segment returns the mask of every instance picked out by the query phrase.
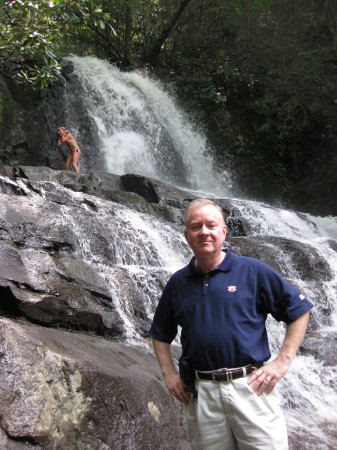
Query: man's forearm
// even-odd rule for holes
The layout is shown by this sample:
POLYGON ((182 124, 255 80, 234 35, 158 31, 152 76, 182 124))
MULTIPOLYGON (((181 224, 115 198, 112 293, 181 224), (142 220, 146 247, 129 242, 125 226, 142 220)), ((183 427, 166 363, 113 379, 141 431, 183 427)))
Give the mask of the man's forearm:
POLYGON ((190 394, 185 392, 183 385, 181 381, 179 373, 176 368, 173 361, 171 351, 171 345, 153 338, 152 340, 155 353, 163 375, 167 389, 176 399, 185 404, 188 404, 190 401, 190 394))
POLYGON ((172 373, 177 372, 172 358, 171 349, 171 345, 161 341, 159 341, 153 338, 152 341, 155 353, 162 372, 164 377, 170 373, 172 373))
POLYGON ((260 395, 265 391, 270 394, 277 383, 287 372, 292 361, 293 360, 304 337, 310 315, 310 311, 308 311, 293 322, 287 325, 286 333, 279 355, 271 362, 267 364, 253 373, 248 380, 248 384, 253 384, 253 391, 260 395))
POLYGON ((310 310, 301 316, 293 322, 287 325, 286 334, 283 342, 282 347, 278 356, 281 359, 290 363, 295 357, 300 345, 304 338, 308 323, 310 315, 310 310))

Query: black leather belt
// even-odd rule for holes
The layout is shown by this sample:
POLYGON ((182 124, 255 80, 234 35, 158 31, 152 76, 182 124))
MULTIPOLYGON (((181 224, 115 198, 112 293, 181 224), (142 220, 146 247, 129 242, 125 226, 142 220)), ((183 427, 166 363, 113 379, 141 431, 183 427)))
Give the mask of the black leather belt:
POLYGON ((243 367, 227 369, 227 368, 220 369, 213 371, 196 371, 196 378, 202 380, 211 380, 217 382, 225 381, 229 381, 244 377, 252 373, 259 368, 263 366, 263 363, 253 363, 243 367))

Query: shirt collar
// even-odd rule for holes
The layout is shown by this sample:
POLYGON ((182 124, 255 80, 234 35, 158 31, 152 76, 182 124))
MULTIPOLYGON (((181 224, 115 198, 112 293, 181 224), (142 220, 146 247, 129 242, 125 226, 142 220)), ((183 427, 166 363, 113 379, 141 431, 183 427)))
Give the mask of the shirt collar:
MULTIPOLYGON (((228 272, 232 269, 233 264, 234 260, 234 256, 231 252, 229 248, 226 248, 222 250, 226 253, 226 257, 224 259, 220 264, 220 265, 210 272, 208 273, 213 273, 217 271, 228 272)), ((188 271, 187 275, 190 276, 200 275, 204 275, 205 274, 196 269, 195 264, 195 257, 194 255, 187 267, 188 271)))

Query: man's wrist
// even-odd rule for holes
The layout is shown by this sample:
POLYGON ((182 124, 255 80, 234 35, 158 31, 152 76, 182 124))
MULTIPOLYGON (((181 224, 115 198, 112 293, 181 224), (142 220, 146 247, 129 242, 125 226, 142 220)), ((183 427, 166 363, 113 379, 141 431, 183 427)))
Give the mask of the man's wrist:
POLYGON ((171 368, 165 369, 162 371, 164 377, 165 377, 177 374, 178 372, 175 367, 171 368))
POLYGON ((281 352, 277 357, 276 359, 281 363, 288 366, 289 367, 291 363, 295 356, 291 353, 283 353, 281 352))

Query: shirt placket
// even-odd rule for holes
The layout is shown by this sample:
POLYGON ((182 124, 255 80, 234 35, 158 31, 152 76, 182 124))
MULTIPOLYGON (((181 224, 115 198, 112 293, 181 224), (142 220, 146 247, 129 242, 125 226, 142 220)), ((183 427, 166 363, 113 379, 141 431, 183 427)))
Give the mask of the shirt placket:
POLYGON ((203 280, 203 295, 209 295, 210 291, 210 276, 207 274, 206 274, 203 280))

